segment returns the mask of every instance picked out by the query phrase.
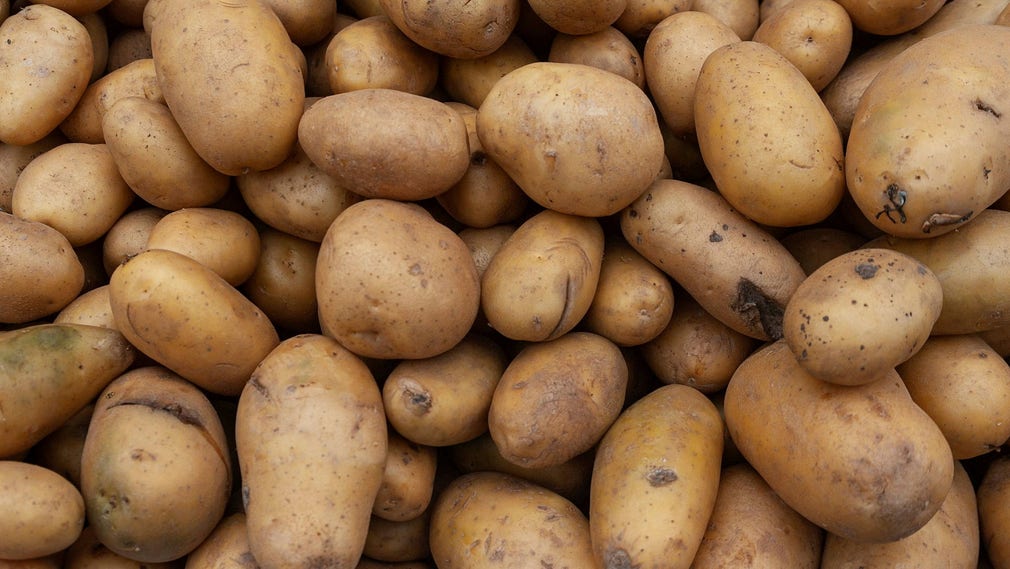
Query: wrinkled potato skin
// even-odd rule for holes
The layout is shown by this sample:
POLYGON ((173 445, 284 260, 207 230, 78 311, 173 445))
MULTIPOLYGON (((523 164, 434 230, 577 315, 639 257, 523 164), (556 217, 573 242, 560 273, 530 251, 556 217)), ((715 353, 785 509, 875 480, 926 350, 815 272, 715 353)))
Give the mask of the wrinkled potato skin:
POLYGON ((57 473, 43 467, 11 460, 0 460, 0 506, 5 514, 0 520, 0 531, 5 537, 0 549, 0 558, 14 560, 24 560, 42 557, 57 553, 71 545, 79 536, 85 521, 84 500, 76 487, 57 473))
POLYGON ((86 88, 78 104, 60 125, 59 129, 70 141, 93 144, 104 143, 103 122, 104 114, 123 97, 141 97, 154 102, 165 103, 164 96, 158 80, 153 58, 143 58, 128 64, 115 71, 106 74, 86 88))
POLYGON ((666 567, 672 569, 686 569, 690 567, 715 504, 723 449, 723 422, 716 407, 700 392, 685 385, 668 385, 652 391, 626 409, 617 419, 600 442, 594 464, 590 499, 589 521, 595 558, 600 567, 666 567))
POLYGON ((949 445, 932 419, 914 403, 895 371, 862 386, 840 386, 819 380, 802 370, 783 339, 756 351, 735 372, 725 392, 725 421, 734 441, 744 457, 790 507, 824 529, 848 539, 869 542, 887 542, 907 537, 924 526, 940 507, 952 484, 954 463, 949 445))
POLYGON ((390 0, 379 0, 379 5, 396 26, 415 43, 444 56, 460 58, 475 58, 488 55, 500 47, 512 32, 518 22, 520 1, 516 0, 478 0, 461 4, 447 0, 406 1, 390 0))
POLYGON ((753 35, 753 40, 770 46, 783 55, 800 70, 816 91, 821 92, 839 72, 847 60, 851 48, 853 31, 851 21, 844 8, 832 0, 795 0, 760 25, 753 35))

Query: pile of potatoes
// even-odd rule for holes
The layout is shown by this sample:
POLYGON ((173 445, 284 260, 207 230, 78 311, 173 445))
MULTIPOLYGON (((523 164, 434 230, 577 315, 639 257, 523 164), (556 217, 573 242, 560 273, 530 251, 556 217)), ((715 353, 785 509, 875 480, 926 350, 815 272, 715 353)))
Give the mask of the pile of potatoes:
POLYGON ((1010 364, 1010 88, 1010 10, 1007 0, 478 0, 0 0, 0 568, 591 568, 1010 568, 1010 364))

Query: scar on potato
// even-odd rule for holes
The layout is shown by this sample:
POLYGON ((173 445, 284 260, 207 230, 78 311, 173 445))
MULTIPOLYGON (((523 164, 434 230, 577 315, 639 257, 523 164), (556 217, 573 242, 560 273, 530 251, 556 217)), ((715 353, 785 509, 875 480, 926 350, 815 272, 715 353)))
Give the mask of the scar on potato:
POLYGON ((646 475, 646 479, 652 487, 659 487, 667 485, 678 480, 678 476, 672 469, 660 467, 651 469, 646 475))
POLYGON ((783 336, 782 324, 784 312, 784 307, 775 300, 769 297, 756 285, 748 279, 742 277, 737 284, 737 295, 730 307, 736 313, 741 316, 749 327, 761 330, 773 340, 778 340, 783 336))
POLYGON ((639 565, 633 565, 630 557, 626 550, 619 548, 608 548, 604 556, 604 566, 608 569, 635 569, 639 565))
POLYGON ((922 225, 922 232, 928 234, 935 227, 950 225, 954 225, 966 222, 971 218, 974 212, 970 211, 964 215, 949 213, 932 213, 922 225))
POLYGON ((873 278, 880 266, 868 261, 867 263, 858 263, 854 269, 857 274, 864 280, 873 278))

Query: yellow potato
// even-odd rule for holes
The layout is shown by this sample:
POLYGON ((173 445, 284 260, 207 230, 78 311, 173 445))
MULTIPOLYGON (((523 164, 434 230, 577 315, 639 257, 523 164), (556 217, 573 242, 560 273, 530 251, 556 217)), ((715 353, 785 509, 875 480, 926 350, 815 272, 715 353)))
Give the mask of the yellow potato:
POLYGON ((643 88, 645 83, 645 74, 642 58, 636 46, 621 32, 610 25, 598 31, 582 35, 558 34, 553 40, 547 61, 566 63, 574 63, 592 66, 617 74, 643 88))
POLYGON ((151 229, 146 246, 147 249, 161 249, 174 251, 194 259, 212 270, 234 287, 246 281, 256 269, 260 254, 260 237, 253 223, 238 213, 224 209, 192 207, 171 212, 160 219, 151 229))
POLYGON ((112 313, 108 285, 102 285, 81 294, 60 311, 52 322, 58 324, 79 324, 102 327, 116 330, 115 322, 112 313))
POLYGON ((394 431, 388 431, 387 455, 381 483, 372 507, 372 515, 388 521, 399 522, 409 521, 418 517, 427 509, 432 497, 436 464, 436 451, 434 447, 419 445, 408 440, 394 431))
POLYGON ((646 38, 657 25, 661 21, 667 17, 679 12, 691 10, 693 0, 627 0, 627 6, 613 25, 632 39, 646 38))
POLYGON ((60 125, 59 129, 70 141, 97 144, 104 142, 103 123, 104 114, 120 99, 127 97, 141 97, 155 102, 164 103, 164 96, 156 74, 154 60, 149 57, 139 59, 105 75, 87 87, 77 105, 60 125))
MULTIPOLYGON (((95 81, 105 74, 108 59, 109 49, 109 33, 106 21, 102 16, 95 12, 90 12, 76 17, 85 27, 91 39, 92 44, 93 64, 90 81, 95 81)), ((39 4, 45 4, 54 5, 48 2, 36 2, 39 4)))
POLYGON ((8 460, 0 460, 0 506, 5 514, 0 519, 0 533, 5 536, 0 548, 0 559, 24 560, 42 557, 57 553, 73 544, 81 533, 85 520, 84 502, 80 492, 68 481, 57 473, 37 465, 8 460))
POLYGON ((265 357, 239 398, 236 425, 236 444, 241 469, 249 548, 261 567, 311 566, 352 567, 361 557, 373 504, 382 481, 387 454, 387 431, 379 388, 364 362, 331 339, 316 335, 298 335, 287 340, 265 357))
POLYGON ((187 556, 185 569, 257 569, 259 566, 250 551, 245 513, 239 512, 225 516, 204 542, 187 556))
POLYGON ((589 522, 594 554, 599 567, 665 567, 673 569, 689 569, 702 539, 716 500, 722 454, 723 422, 715 406, 699 391, 683 385, 668 385, 652 391, 626 409, 617 419, 600 442, 595 458, 590 499, 589 522))
POLYGON ((62 567, 66 569, 172 569, 178 566, 178 562, 174 561, 158 563, 143 563, 120 555, 111 550, 99 541, 92 526, 85 527, 77 541, 65 551, 64 559, 62 567))
POLYGON ((434 89, 438 78, 439 56, 415 43, 402 33, 387 16, 376 16, 356 21, 337 32, 327 44, 325 58, 330 94, 340 93, 367 88, 387 88, 425 96, 434 89))
POLYGON ((562 34, 579 35, 589 35, 604 30, 616 21, 627 8, 628 0, 583 1, 575 0, 560 1, 544 0, 529 0, 529 6, 545 23, 562 34))
POLYGON ((871 0, 838 0, 838 2, 849 14, 855 27, 870 34, 883 35, 894 35, 911 30, 927 21, 945 4, 945 0, 895 0, 890 2, 882 3, 871 0))
POLYGON ((409 38, 423 47, 444 56, 462 58, 474 58, 488 55, 501 46, 514 29, 518 20, 520 4, 519 0, 477 0, 461 4, 447 0, 378 0, 380 7, 397 27, 409 38))
POLYGON ((504 224, 484 229, 472 228, 466 228, 459 232, 460 237, 468 247, 474 259, 478 274, 482 278, 491 260, 507 239, 517 228, 513 225, 504 224))
POLYGON ((389 563, 396 563, 416 561, 428 558, 430 554, 428 541, 431 508, 411 520, 400 522, 392 522, 373 515, 369 523, 367 535, 363 551, 363 556, 372 559, 389 563))
POLYGON ((829 261, 845 253, 851 252, 866 243, 867 239, 855 232, 831 227, 815 227, 801 229, 781 237, 779 240, 801 265, 808 276, 818 268, 829 261))
POLYGON ((81 475, 81 463, 83 448, 89 425, 94 409, 94 404, 89 403, 68 419, 58 428, 33 446, 29 453, 30 462, 51 470, 68 480, 76 487, 80 489, 81 475))
POLYGON ((118 266, 127 260, 145 249, 151 231, 160 219, 166 215, 166 211, 153 207, 141 207, 123 214, 109 230, 102 241, 103 264, 107 274, 111 275, 118 266))
POLYGON ((767 4, 772 4, 775 0, 765 0, 761 2, 754 0, 692 0, 691 10, 706 13, 715 17, 732 29, 741 40, 750 40, 760 23, 760 8, 767 4))
POLYGON ((477 109, 495 83, 508 73, 524 65, 538 61, 537 57, 530 47, 518 36, 514 34, 509 36, 501 46, 490 54, 477 58, 462 58, 442 57, 439 74, 439 83, 454 101, 464 103, 477 109))
POLYGON ((318 305, 315 292, 315 271, 319 248, 318 243, 301 239, 285 233, 268 228, 260 232, 261 248, 255 270, 243 284, 242 291, 256 306, 262 310, 280 330, 318 331, 318 305))
POLYGON ((85 26, 72 16, 57 8, 45 5, 30 5, 4 19, 0 25, 0 42, 5 46, 0 55, 0 143, 27 145, 39 141, 55 129, 69 115, 83 95, 93 70, 94 56, 91 38, 85 26))
POLYGON ((17 179, 24 168, 35 158, 45 152, 65 142, 65 138, 56 130, 39 141, 26 145, 15 145, 0 142, 0 212, 10 213, 12 209, 12 196, 17 179))
POLYGON ((816 91, 821 92, 838 73, 848 59, 852 42, 852 22, 844 8, 832 0, 795 0, 762 23, 753 34, 753 41, 765 43, 783 55, 800 70, 816 91))
POLYGON ((335 16, 337 8, 336 4, 328 0, 305 0, 291 1, 267 0, 266 3, 279 18, 292 42, 300 46, 307 46, 323 40, 332 30, 331 25, 335 16))
POLYGON ((106 73, 110 73, 126 66, 135 61, 143 59, 152 59, 152 54, 149 36, 139 27, 127 29, 114 36, 109 45, 109 55, 106 69, 106 73))

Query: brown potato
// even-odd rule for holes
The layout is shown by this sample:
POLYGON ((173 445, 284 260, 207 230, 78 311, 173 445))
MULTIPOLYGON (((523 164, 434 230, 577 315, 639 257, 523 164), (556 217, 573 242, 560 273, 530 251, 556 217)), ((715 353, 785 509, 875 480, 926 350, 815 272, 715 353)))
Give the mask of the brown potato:
POLYGON ((369 523, 367 535, 363 551, 363 556, 375 560, 390 563, 417 561, 428 558, 430 554, 430 548, 428 544, 428 538, 430 526, 430 508, 420 515, 410 520, 399 522, 389 521, 373 515, 369 523))
POLYGON ((553 40, 547 61, 565 63, 574 63, 592 66, 614 73, 627 79, 643 89, 645 83, 645 74, 642 58, 636 46, 621 32, 610 25, 596 32, 580 35, 558 34, 553 40))
MULTIPOLYGON (((88 32, 92 42, 93 64, 90 81, 95 81, 105 74, 108 59, 109 49, 109 32, 103 17, 95 12, 90 12, 76 17, 85 27, 88 32)), ((36 2, 40 4, 49 2, 36 2)))
POLYGON ((852 22, 844 8, 832 0, 795 0, 763 22, 753 34, 753 41, 765 43, 783 55, 801 71, 815 90, 819 92, 833 80, 848 59, 852 42, 852 22))
POLYGON ((174 561, 155 563, 145 563, 119 555, 100 542, 95 534, 93 526, 86 526, 77 541, 65 551, 62 569, 181 569, 181 561, 174 561))
POLYGON ((862 235, 846 230, 830 227, 815 227, 801 229, 781 237, 779 240, 800 264, 808 276, 818 268, 834 258, 857 249, 868 241, 862 235))
POLYGON ((945 4, 945 0, 901 0, 884 3, 876 2, 872 0, 838 0, 838 2, 849 14, 855 27, 870 34, 883 35, 894 35, 909 31, 927 21, 945 4))
POLYGON ((335 17, 337 7, 334 2, 327 0, 301 0, 295 1, 265 0, 267 4, 280 20, 292 42, 299 46, 307 46, 323 40, 332 30, 332 23, 335 17))
POLYGON ((545 23, 563 34, 578 35, 590 35, 601 31, 613 24, 627 8, 628 0, 585 1, 573 0, 561 1, 539 0, 530 0, 529 4, 532 9, 545 23))
POLYGON ((148 0, 112 0, 105 6, 105 12, 112 20, 129 28, 142 28, 143 24, 143 12, 148 0))
POLYGON ((150 231, 146 248, 170 250, 188 256, 212 270, 234 287, 246 281, 256 269, 260 254, 260 238, 254 224, 240 214, 223 209, 194 207, 182 209, 169 213, 160 219, 150 231))
POLYGON ((466 228, 459 232, 460 237, 471 251, 478 272, 478 276, 482 278, 491 260, 508 238, 517 228, 513 225, 504 224, 482 229, 474 228, 466 228))
POLYGON ((0 519, 0 531, 5 537, 0 547, 0 559, 23 560, 39 558, 58 553, 73 544, 81 533, 85 520, 84 500, 75 486, 58 474, 41 466, 10 460, 0 460, 0 505, 5 514, 0 519))
POLYGON ((81 324, 112 329, 117 329, 112 313, 108 285, 102 285, 81 294, 60 311, 52 321, 57 324, 81 324))
POLYGON ((375 16, 353 22, 336 33, 327 45, 325 57, 330 94, 334 94, 369 88, 387 88, 425 96, 434 89, 438 79, 439 59, 437 55, 412 41, 397 28, 387 16, 375 16))
POLYGON ((423 47, 445 56, 461 58, 474 58, 487 55, 498 49, 514 29, 518 20, 520 2, 516 0, 482 1, 467 2, 463 4, 446 0, 409 1, 379 0, 379 5, 396 26, 409 38, 423 47))
POLYGON ((110 276, 119 265, 145 249, 150 233, 159 220, 169 212, 153 207, 142 207, 128 212, 121 216, 109 230, 102 241, 103 262, 106 273, 110 276))
POLYGON ((88 428, 94 409, 94 403, 88 403, 58 428, 33 446, 29 453, 30 462, 51 470, 68 480, 79 489, 81 478, 81 461, 88 428))
POLYGON ((977 499, 981 542, 993 568, 1000 569, 1010 566, 1010 542, 1007 538, 1010 527, 1010 510, 1007 506, 1010 501, 1010 457, 1001 454, 986 466, 977 488, 977 499))
POLYGON ((204 542, 187 556, 185 569, 259 569, 258 565, 250 550, 247 531, 246 516, 243 511, 225 516, 204 542))
POLYGON ((277 327, 285 330, 318 331, 318 305, 315 292, 315 273, 319 244, 268 228, 260 232, 260 250, 255 270, 244 283, 242 289, 245 295, 264 312, 277 327))
POLYGON ((626 34, 629 38, 636 39, 646 38, 656 26, 660 22, 667 17, 679 12, 690 10, 693 0, 627 0, 627 6, 618 19, 613 23, 614 27, 626 34))
POLYGON ((524 65, 538 61, 537 57, 530 47, 518 35, 510 35, 502 45, 490 54, 477 58, 464 58, 442 57, 439 76, 441 86, 452 99, 478 109, 488 93, 496 82, 510 72, 524 65))
POLYGON ((760 23, 760 8, 767 4, 774 3, 774 0, 765 0, 761 2, 754 0, 692 0, 691 10, 707 13, 725 24, 732 29, 741 40, 750 40, 760 23))
POLYGON ((119 99, 133 96, 140 97, 164 104, 164 96, 157 77, 153 58, 142 58, 126 65, 113 72, 108 73, 87 87, 75 109, 59 124, 59 129, 70 141, 93 144, 104 143, 104 136, 102 124, 104 115, 119 99))
POLYGON ((38 141, 27 145, 15 145, 0 142, 0 212, 10 213, 12 209, 12 196, 16 182, 22 171, 34 158, 55 147, 66 142, 65 138, 57 130, 38 141))
POLYGON ((387 455, 381 483, 372 508, 372 515, 388 521, 399 522, 409 521, 418 517, 427 509, 432 497, 437 458, 435 448, 413 443, 391 429, 388 433, 387 455))
POLYGON ((142 59, 152 59, 152 52, 149 35, 141 29, 126 29, 115 36, 110 40, 108 60, 106 70, 107 74, 122 68, 129 64, 142 59))

